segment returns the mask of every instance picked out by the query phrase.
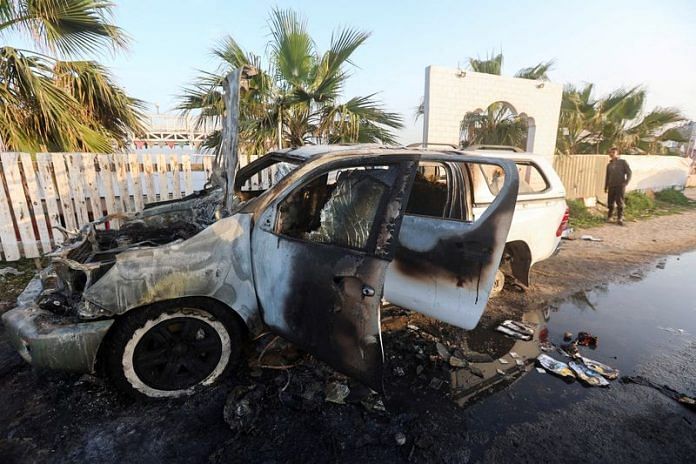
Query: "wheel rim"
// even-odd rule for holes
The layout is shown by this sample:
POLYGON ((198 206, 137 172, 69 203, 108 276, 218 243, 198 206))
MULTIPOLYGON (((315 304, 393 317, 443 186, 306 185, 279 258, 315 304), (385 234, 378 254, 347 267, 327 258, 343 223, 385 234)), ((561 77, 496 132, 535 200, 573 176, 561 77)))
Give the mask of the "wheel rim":
POLYGON ((159 322, 148 330, 137 343, 133 352, 133 369, 140 380, 147 385, 158 390, 171 391, 187 389, 200 383, 209 377, 219 364, 223 349, 223 345, 217 331, 208 323, 200 318, 184 317, 175 317, 159 322))

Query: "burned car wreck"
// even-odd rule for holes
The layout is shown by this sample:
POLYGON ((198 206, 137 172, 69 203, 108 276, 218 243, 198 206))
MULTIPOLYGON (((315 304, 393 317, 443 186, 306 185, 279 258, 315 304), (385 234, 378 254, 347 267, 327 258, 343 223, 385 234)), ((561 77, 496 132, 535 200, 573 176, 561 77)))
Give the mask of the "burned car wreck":
POLYGON ((517 169, 507 160, 463 155, 459 152, 359 146, 314 146, 282 151, 283 159, 298 160, 279 169, 272 152, 258 162, 275 166, 272 186, 255 186, 250 171, 240 170, 233 190, 214 185, 183 199, 150 205, 139 215, 104 218, 66 236, 64 242, 48 256, 50 263, 18 299, 18 307, 2 315, 12 342, 24 359, 39 367, 87 372, 103 371, 119 388, 152 397, 178 396, 213 383, 235 366, 245 339, 266 330, 272 330, 345 374, 351 375, 376 390, 382 390, 383 353, 380 329, 380 307, 382 299, 468 330, 475 327, 485 307, 505 245, 517 195, 517 169), (471 166, 490 163, 503 169, 505 182, 494 201, 479 217, 475 217, 471 166))

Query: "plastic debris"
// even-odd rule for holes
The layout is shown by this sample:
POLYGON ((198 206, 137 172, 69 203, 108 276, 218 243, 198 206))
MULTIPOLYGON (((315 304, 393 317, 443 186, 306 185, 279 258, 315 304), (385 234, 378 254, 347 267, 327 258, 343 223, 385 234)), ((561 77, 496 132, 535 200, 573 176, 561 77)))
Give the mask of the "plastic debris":
POLYGON ((449 360, 449 364, 453 367, 465 367, 469 364, 466 360, 459 358, 455 356, 451 356, 449 360))
POLYGON ((591 347, 596 348, 598 341, 598 337, 593 335, 588 332, 579 332, 576 341, 578 345, 591 347))
POLYGON ((513 351, 510 351, 509 354, 512 358, 516 359, 519 358, 519 354, 513 351))
POLYGON ((525 362, 521 359, 517 359, 515 360, 516 364, 516 365, 520 366, 524 366, 525 364, 525 362))
POLYGON ((337 382, 332 382, 327 385, 325 391, 326 401, 331 402, 337 404, 345 404, 345 400, 350 393, 349 387, 345 384, 337 382))
POLYGON ((579 354, 576 341, 572 343, 568 344, 562 344, 558 349, 559 352, 565 356, 570 358, 574 358, 578 356, 579 354))
POLYGON ((395 440, 398 446, 403 446, 406 442, 406 436, 401 432, 397 432, 394 437, 395 440))
POLYGON ((682 335, 686 333, 684 329, 679 329, 668 327, 664 327, 658 326, 658 329, 672 333, 680 335, 682 335))
POLYGON ((544 368, 540 367, 536 367, 537 372, 542 373, 540 374, 545 374, 546 372, 546 370, 544 368))
POLYGON ((15 268, 11 267, 3 267, 5 268, 0 268, 0 277, 4 277, 10 275, 16 276, 24 274, 24 272, 20 271, 15 268))
POLYGON ((500 375, 505 375, 505 372, 498 368, 497 370, 496 368, 496 372, 500 375))
POLYGON ((548 371, 560 376, 563 377, 575 378, 575 375, 568 365, 553 358, 547 355, 542 353, 537 358, 537 360, 542 367, 548 371))
POLYGON ((541 342, 539 345, 540 349, 545 352, 551 352, 555 350, 556 350, 556 346, 552 343, 548 341, 544 341, 546 342, 541 342))
POLYGON ((573 334, 572 332, 568 331, 566 331, 563 336, 564 341, 568 341, 572 340, 573 334))
POLYGON ((600 362, 581 356, 578 357, 587 367, 601 375, 606 378, 610 380, 615 380, 619 375, 619 370, 611 367, 600 362))
POLYGON ((595 236, 589 235, 583 235, 579 238, 582 240, 588 241, 599 242, 603 241, 603 239, 594 237, 595 236))
POLYGON ((521 321, 506 320, 497 327, 496 326, 496 330, 509 336, 519 339, 527 341, 531 339, 534 334, 534 326, 528 323, 520 322, 521 321))
POLYGON ((502 364, 509 364, 509 361, 505 360, 504 358, 500 358, 499 361, 502 364))
POLYGON ((570 361, 569 366, 580 380, 591 386, 607 387, 609 383, 603 376, 586 366, 580 362, 574 361, 570 361))

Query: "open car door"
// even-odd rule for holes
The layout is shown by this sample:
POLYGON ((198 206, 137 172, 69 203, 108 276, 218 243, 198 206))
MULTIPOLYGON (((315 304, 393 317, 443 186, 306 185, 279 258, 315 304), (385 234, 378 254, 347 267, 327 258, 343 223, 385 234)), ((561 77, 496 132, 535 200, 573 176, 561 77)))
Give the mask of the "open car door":
POLYGON ((518 174, 514 162, 497 158, 437 155, 424 155, 420 162, 409 204, 404 217, 394 258, 388 270, 385 286, 385 298, 393 304, 425 314, 465 329, 473 329, 477 324, 485 308, 505 246, 517 198, 518 174), (472 216, 473 183, 479 181, 474 174, 481 171, 476 164, 487 164, 499 169, 500 190, 494 200, 478 219, 472 216), (428 198, 427 204, 423 204, 422 198, 428 198))
POLYGON ((262 207, 252 234, 252 248, 254 278, 263 320, 271 329, 337 369, 360 380, 374 389, 381 390, 383 354, 380 330, 380 307, 386 270, 393 253, 393 243, 398 232, 403 209, 415 171, 417 155, 405 156, 394 162, 371 159, 346 159, 332 162, 313 171, 305 165, 277 186, 283 190, 271 203, 262 207))

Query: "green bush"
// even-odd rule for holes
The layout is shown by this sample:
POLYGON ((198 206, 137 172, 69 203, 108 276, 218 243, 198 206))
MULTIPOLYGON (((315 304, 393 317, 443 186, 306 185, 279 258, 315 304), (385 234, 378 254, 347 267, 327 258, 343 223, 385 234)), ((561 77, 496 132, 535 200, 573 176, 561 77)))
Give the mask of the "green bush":
POLYGON ((685 196, 683 192, 675 190, 673 187, 669 189, 663 190, 655 193, 656 200, 667 203, 682 206, 688 206, 690 203, 689 199, 685 196))
POLYGON ((570 221, 570 225, 574 227, 589 227, 603 223, 603 217, 594 214, 585 206, 583 200, 567 200, 567 204, 569 208, 570 221))
POLYGON ((633 191, 626 194, 625 199, 626 204, 625 209, 625 213, 628 215, 636 216, 645 214, 655 209, 655 200, 642 192, 637 191, 633 191))

